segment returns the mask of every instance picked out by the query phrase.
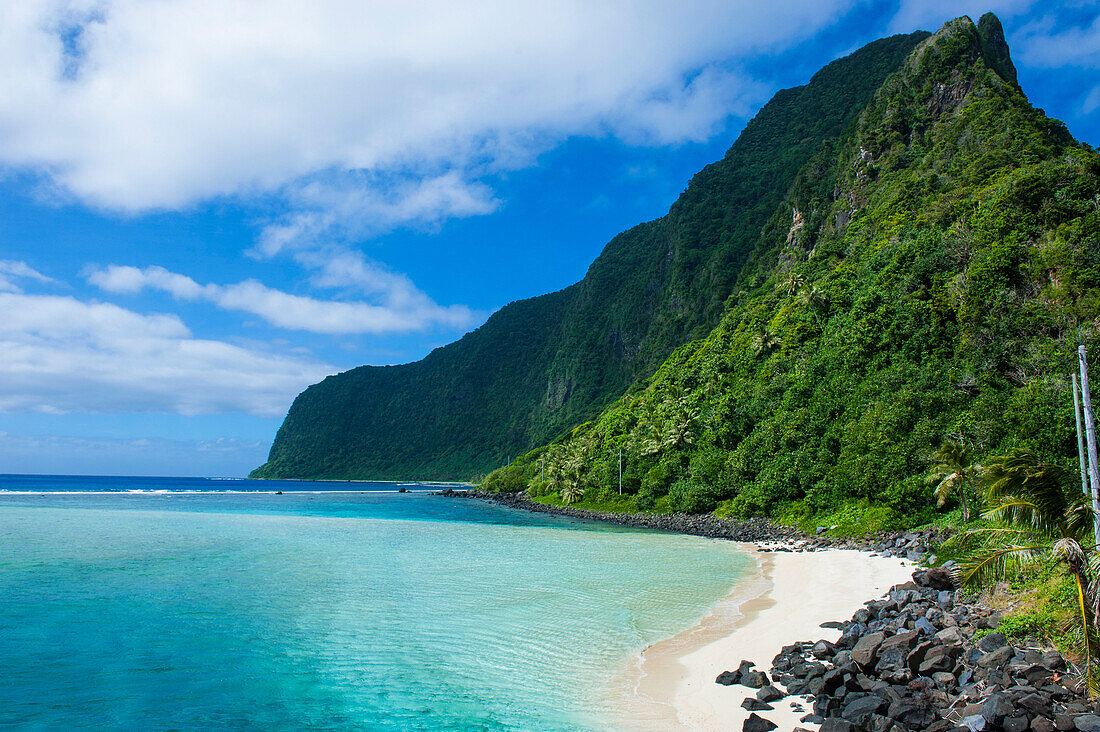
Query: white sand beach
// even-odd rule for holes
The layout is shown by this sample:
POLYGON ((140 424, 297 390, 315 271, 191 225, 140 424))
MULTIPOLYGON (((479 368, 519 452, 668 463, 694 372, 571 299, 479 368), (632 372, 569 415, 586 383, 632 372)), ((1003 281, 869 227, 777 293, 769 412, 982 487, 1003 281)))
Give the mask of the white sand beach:
MULTIPOLYGON (((739 730, 750 713, 741 707, 742 700, 756 691, 742 686, 721 686, 714 681, 721 671, 736 669, 742 658, 755 662, 759 670, 770 671, 771 660, 784 646, 799 640, 838 639, 839 631, 819 627, 822 622, 846 620, 867 600, 884 595, 891 586, 911 579, 912 565, 899 559, 873 556, 856 550, 834 550, 800 553, 761 553, 751 544, 744 548, 755 555, 760 565, 755 575, 743 581, 695 627, 645 649, 625 675, 619 690, 630 699, 622 723, 633 729, 739 730)), ((781 732, 803 726, 798 719, 810 711, 810 705, 800 698, 786 698, 774 703, 775 710, 757 713, 776 723, 781 732), (792 710, 792 702, 803 702, 805 711, 792 710)))

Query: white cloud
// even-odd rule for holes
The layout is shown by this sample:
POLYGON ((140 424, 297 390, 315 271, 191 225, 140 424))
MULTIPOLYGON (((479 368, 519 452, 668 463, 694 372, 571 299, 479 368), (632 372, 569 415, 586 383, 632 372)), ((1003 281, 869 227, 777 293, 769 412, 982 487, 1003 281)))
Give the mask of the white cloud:
POLYGON ((319 270, 314 284, 327 287, 352 287, 376 296, 380 303, 326 300, 292 294, 270 288, 254 280, 228 285, 200 284, 188 277, 154 266, 142 269, 115 265, 89 271, 87 277, 93 285, 111 293, 134 293, 145 288, 165 291, 182 300, 200 300, 213 303, 223 309, 251 313, 280 328, 330 334, 407 332, 437 326, 456 329, 468 328, 483 316, 463 306, 440 307, 403 276, 383 270, 356 253, 345 251, 331 254, 304 252, 300 255, 310 264, 316 256, 315 267, 319 270))
POLYGON ((294 211, 264 228, 257 246, 251 253, 258 257, 270 257, 285 251, 319 248, 330 242, 343 242, 387 231, 407 223, 421 226, 437 224, 446 218, 461 218, 490 213, 499 206, 490 189, 483 184, 466 181, 455 170, 439 175, 417 180, 382 181, 377 177, 351 173, 340 176, 327 176, 326 180, 313 180, 288 187, 284 194, 294 211))
POLYGON ((571 135, 614 135, 631 141, 664 144, 704 138, 729 114, 745 114, 761 97, 761 88, 738 71, 740 60, 805 40, 855 6, 858 0, 737 0, 636 0, 617 4, 577 0, 488 0, 479 3, 334 0, 157 0, 20 0, 3 4, 0 33, 0 164, 37 172, 85 202, 121 211, 178 208, 215 197, 272 193, 303 202, 304 211, 269 230, 262 246, 277 249, 279 235, 321 235, 359 202, 369 211, 354 226, 387 225, 484 213, 495 205, 491 193, 476 181, 488 172, 529 164, 538 153, 571 135), (310 187, 314 176, 335 177, 360 196, 310 187), (349 171, 365 171, 367 176, 348 182, 349 171))
POLYGON ((1081 105, 1081 110, 1083 114, 1090 114, 1100 108, 1100 86, 1096 86, 1087 94, 1081 105))
POLYGON ((18 293, 24 291, 15 281, 20 280, 31 280, 43 283, 52 283, 52 279, 43 275, 29 266, 24 261, 8 260, 0 260, 0 292, 13 292, 18 293))
POLYGON ((293 397, 306 386, 333 372, 330 366, 308 358, 279 356, 218 341, 197 339, 175 315, 142 315, 111 304, 81 301, 68 297, 0 293, 0 412, 66 413, 71 412, 165 412, 189 415, 240 412, 265 417, 283 416, 293 397))
POLYGON ((967 15, 977 22, 981 15, 987 12, 995 12, 1002 21, 1026 12, 1037 4, 1036 0, 902 0, 896 13, 889 26, 891 33, 908 33, 918 29, 935 31, 948 20, 967 15))
POLYGON ((266 459, 269 444, 232 437, 220 437, 203 440, 179 440, 159 438, 121 438, 98 436, 78 436, 47 434, 11 434, 0 432, 0 460, 9 472, 35 474, 50 474, 214 476, 242 476, 266 459))
POLYGON ((1092 22, 1084 26, 1068 24, 1048 15, 1020 29, 1018 36, 1020 40, 1020 55, 1030 65, 1049 68, 1072 66, 1087 68, 1100 68, 1100 16, 1095 17, 1092 22))

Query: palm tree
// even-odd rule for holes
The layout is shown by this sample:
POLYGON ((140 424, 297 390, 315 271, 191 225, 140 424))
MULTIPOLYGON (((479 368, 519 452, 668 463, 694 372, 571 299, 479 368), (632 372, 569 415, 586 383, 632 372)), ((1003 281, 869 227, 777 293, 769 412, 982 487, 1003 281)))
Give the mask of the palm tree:
POLYGON ((784 283, 780 286, 790 298, 796 296, 805 286, 806 282, 804 277, 800 274, 792 272, 784 283))
POLYGON ((972 529, 949 540, 946 545, 962 547, 964 557, 959 574, 961 584, 986 584, 1004 579, 1047 558, 1062 564, 1074 580, 1077 598, 1075 613, 1079 621, 1078 638, 1086 656, 1085 679, 1090 692, 1100 691, 1093 662, 1100 650, 1097 629, 1100 625, 1100 594, 1097 580, 1100 575, 1100 560, 1092 533, 1093 511, 1086 499, 1076 488, 1076 474, 1059 466, 1045 463, 1030 451, 1019 450, 991 459, 981 474, 990 508, 982 516, 995 523, 991 526, 972 529))
POLYGON ((821 321, 817 309, 825 307, 828 303, 828 298, 826 294, 815 285, 811 284, 802 288, 799 295, 799 302, 809 307, 819 328, 821 328, 821 321))
POLYGON ((665 423, 664 429, 661 435, 661 449, 671 449, 693 444, 695 440, 695 434, 692 428, 693 423, 697 420, 700 414, 699 410, 694 410, 689 407, 686 397, 678 401, 674 412, 665 423))
POLYGON ((781 344, 781 338, 762 327, 753 337, 752 344, 752 348, 754 356, 758 357, 775 349, 781 344))
POLYGON ((562 487, 560 491, 561 500, 566 504, 571 504, 583 498, 585 492, 576 479, 574 478, 568 480, 562 487))
POLYGON ((640 444, 640 453, 644 456, 649 456, 654 455, 660 452, 663 446, 663 441, 661 431, 655 422, 646 422, 640 444))
POLYGON ((953 440, 946 440, 934 457, 938 462, 932 469, 926 480, 929 485, 933 485, 938 502, 938 507, 943 507, 949 497, 956 495, 961 503, 963 521, 968 522, 971 517, 970 507, 968 497, 977 469, 972 463, 972 457, 968 447, 953 440))

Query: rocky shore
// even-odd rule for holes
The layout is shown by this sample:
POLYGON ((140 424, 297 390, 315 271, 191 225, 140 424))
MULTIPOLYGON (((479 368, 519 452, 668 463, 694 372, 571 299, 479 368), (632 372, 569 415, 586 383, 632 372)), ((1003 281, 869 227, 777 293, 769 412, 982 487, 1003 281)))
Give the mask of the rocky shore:
MULTIPOLYGON (((1100 731, 1097 703, 1083 695, 1078 677, 1056 651, 1014 646, 1000 633, 993 632, 1001 618, 988 609, 961 601, 949 567, 915 571, 911 582, 893 587, 886 598, 870 601, 849 620, 828 625, 843 631, 839 641, 802 641, 787 646, 772 661, 770 672, 758 671, 752 661, 742 661, 738 669, 721 673, 716 683, 757 689, 741 705, 748 710, 765 711, 784 700, 809 709, 802 722, 819 725, 822 732, 900 732, 904 730, 927 730, 931 732, 1007 732, 1100 731)), ((763 732, 776 729, 776 725, 757 714, 744 723, 744 731, 763 732)))
MULTIPOLYGON (((761 659, 743 660, 737 668, 719 674, 715 683, 748 692, 741 706, 752 713, 743 724, 744 732, 766 732, 778 727, 765 716, 780 703, 804 712, 801 723, 829 732, 903 732, 908 729, 941 732, 1071 732, 1100 732, 1100 705, 1083 693, 1078 673, 1055 651, 1015 646, 997 631, 1000 615, 968 599, 956 588, 951 562, 940 568, 916 570, 910 582, 892 587, 886 598, 869 600, 849 619, 822 624, 841 633, 839 641, 808 640, 786 645, 767 671, 756 668, 761 659)), ((762 519, 736 521, 703 515, 610 513, 536 503, 521 493, 499 494, 448 490, 441 495, 476 498, 524 510, 758 544, 760 552, 802 552, 843 548, 935 564, 934 549, 947 535, 946 531, 886 532, 860 539, 831 537, 823 526, 812 535, 762 519)))
POLYGON ((798 552, 825 549, 855 549, 904 558, 914 562, 923 561, 931 555, 933 547, 947 537, 947 531, 930 529, 914 532, 883 532, 867 537, 857 538, 828 536, 828 527, 819 527, 815 534, 809 535, 794 527, 778 525, 764 518, 742 520, 724 519, 705 514, 670 513, 660 514, 603 512, 568 506, 554 506, 530 500, 524 493, 493 493, 476 489, 458 490, 448 488, 435 494, 440 496, 473 498, 524 510, 635 527, 668 531, 711 538, 717 538, 757 544, 760 551, 798 552))

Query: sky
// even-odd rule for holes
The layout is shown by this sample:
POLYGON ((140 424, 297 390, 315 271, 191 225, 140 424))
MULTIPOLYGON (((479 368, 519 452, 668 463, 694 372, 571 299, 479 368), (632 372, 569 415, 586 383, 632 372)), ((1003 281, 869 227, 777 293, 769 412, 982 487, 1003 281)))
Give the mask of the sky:
POLYGON ((1100 147, 1100 2, 894 0, 708 0, 593 2, 508 0, 396 2, 253 0, 10 0, 0 5, 0 259, 0 473, 240 476, 262 463, 290 402, 307 385, 356 365, 406 363, 458 338, 508 302, 560 289, 580 279, 611 236, 637 223, 662 216, 698 169, 722 156, 747 121, 779 89, 805 83, 819 67, 881 36, 936 28, 955 16, 995 11, 1003 21, 1022 87, 1033 103, 1065 122, 1078 139, 1100 147))

